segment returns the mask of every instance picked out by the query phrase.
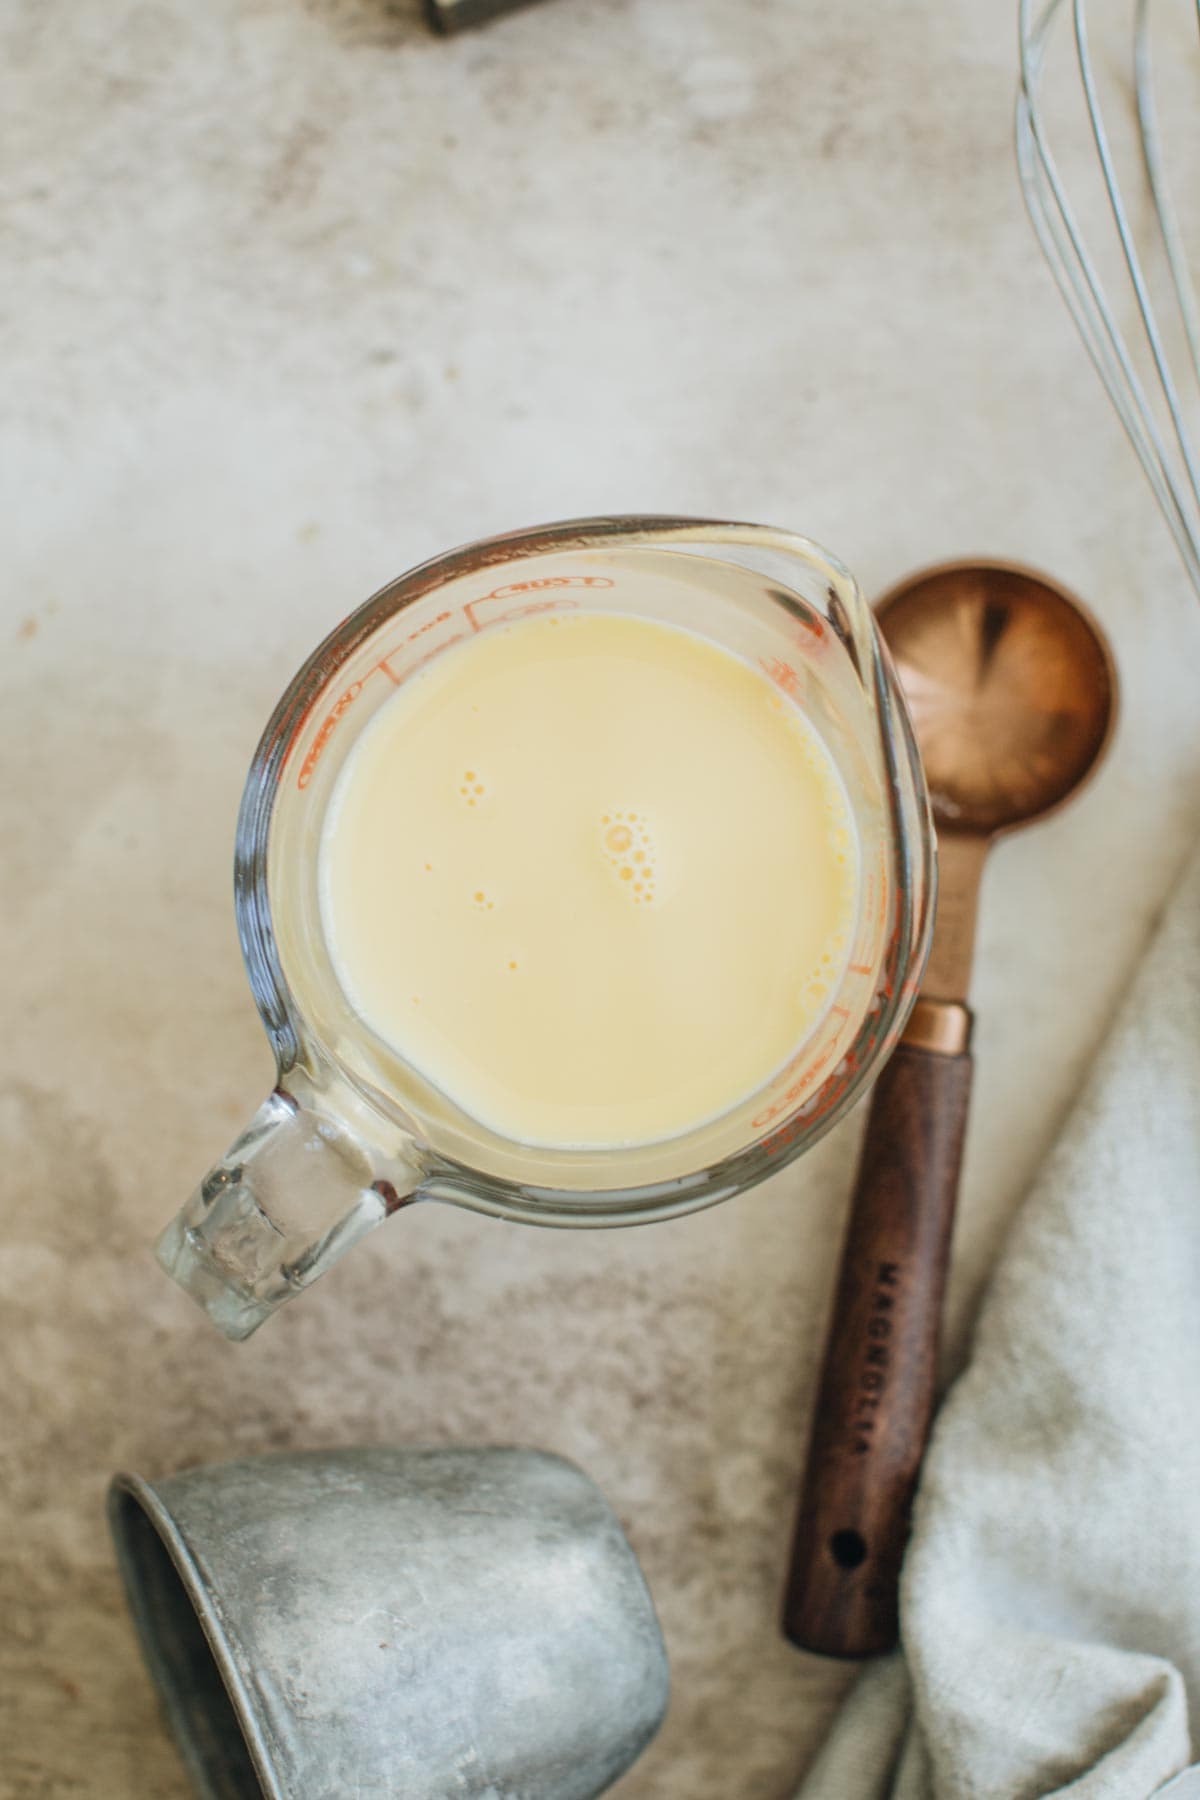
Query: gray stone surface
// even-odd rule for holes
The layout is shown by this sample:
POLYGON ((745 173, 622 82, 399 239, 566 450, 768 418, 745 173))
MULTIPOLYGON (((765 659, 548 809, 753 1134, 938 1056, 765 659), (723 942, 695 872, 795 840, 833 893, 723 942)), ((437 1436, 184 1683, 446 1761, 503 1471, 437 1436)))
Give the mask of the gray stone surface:
POLYGON ((612 1234, 541 1234, 431 1207, 391 1224, 244 1347, 227 1346, 152 1264, 150 1239, 262 1096, 272 1072, 238 960, 230 895, 231 832, 244 766, 277 691, 325 628, 398 570, 454 541, 544 518, 625 508, 723 513, 792 525, 830 544, 874 590, 921 562, 970 553, 1024 557, 1078 588, 1114 632, 1127 703, 1111 766, 1075 811, 1000 852, 987 879, 976 988, 978 1079, 950 1309, 950 1362, 1008 1216, 1048 1143, 1200 819, 1199 613, 1032 242, 1011 165, 1016 8, 943 0, 882 9, 866 0, 547 0, 473 37, 433 40, 412 0, 83 1, 68 11, 12 0, 0 16, 5 252, 0 315, 7 365, 0 434, 4 522, 0 928, 3 945, 0 1542, 0 1793, 8 1800, 185 1793, 124 1615, 102 1515, 106 1477, 291 1446, 494 1440, 535 1443, 580 1461, 612 1497, 648 1573, 673 1656, 674 1696, 666 1729, 619 1790, 623 1800, 775 1800, 790 1793, 847 1675, 780 1642, 775 1624, 811 1383, 858 1127, 853 1120, 772 1186, 685 1223, 612 1234))

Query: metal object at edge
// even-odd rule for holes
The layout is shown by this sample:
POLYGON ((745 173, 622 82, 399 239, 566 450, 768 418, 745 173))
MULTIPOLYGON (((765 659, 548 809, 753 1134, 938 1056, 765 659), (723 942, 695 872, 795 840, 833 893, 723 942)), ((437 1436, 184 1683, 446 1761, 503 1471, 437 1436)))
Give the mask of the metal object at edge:
POLYGON ((430 25, 441 34, 449 35, 484 24, 502 15, 534 3, 534 0, 425 0, 425 12, 430 25))
POLYGON ((562 1459, 524 1449, 363 1449, 274 1456, 191 1470, 154 1483, 119 1474, 109 1489, 109 1516, 126 1591, 147 1661, 196 1792, 206 1800, 340 1800, 354 1794, 412 1793, 426 1800, 538 1796, 538 1800, 588 1800, 604 1792, 638 1757, 666 1714, 669 1680, 665 1651, 649 1591, 620 1524, 594 1482, 562 1459))

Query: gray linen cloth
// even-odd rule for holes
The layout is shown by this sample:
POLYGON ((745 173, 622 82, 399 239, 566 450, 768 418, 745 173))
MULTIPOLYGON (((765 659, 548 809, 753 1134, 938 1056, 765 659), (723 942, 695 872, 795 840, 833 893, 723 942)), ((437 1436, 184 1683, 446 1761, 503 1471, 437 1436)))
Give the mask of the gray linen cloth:
MULTIPOLYGON (((1077 1800, 1144 1800, 1199 1755, 1192 1732, 1200 1727, 1200 859, 1196 855, 1172 900, 1062 1137, 1018 1217, 986 1296, 965 1371, 940 1409, 923 1472, 901 1589, 902 1652, 868 1667, 852 1691, 801 1790, 800 1800, 1021 1800, 1058 1794, 1077 1800)), ((1199 1773, 1172 1787, 1172 1797, 1200 1794, 1199 1773)))

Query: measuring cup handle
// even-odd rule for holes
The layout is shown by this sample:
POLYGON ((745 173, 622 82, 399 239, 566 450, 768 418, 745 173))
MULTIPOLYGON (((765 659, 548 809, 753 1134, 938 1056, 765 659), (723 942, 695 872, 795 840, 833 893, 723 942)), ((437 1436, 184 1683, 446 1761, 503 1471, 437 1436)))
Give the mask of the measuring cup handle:
POLYGON ((373 1228, 413 1197, 419 1176, 414 1164, 401 1155, 382 1157, 364 1143, 296 1070, 276 1088, 223 1158, 209 1173, 162 1235, 155 1250, 161 1266, 201 1306, 226 1337, 236 1341, 247 1337, 279 1306, 312 1282, 373 1228))

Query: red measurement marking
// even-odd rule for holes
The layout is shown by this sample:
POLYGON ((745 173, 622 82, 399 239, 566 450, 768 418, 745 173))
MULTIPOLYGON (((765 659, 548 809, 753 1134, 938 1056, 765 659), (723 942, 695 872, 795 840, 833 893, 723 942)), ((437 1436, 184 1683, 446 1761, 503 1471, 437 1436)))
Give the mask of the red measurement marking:
POLYGON ((365 678, 351 684, 334 704, 319 728, 298 773, 297 787, 303 789, 308 785, 320 757, 333 734, 339 720, 362 691, 365 678))
POLYGON ((762 1149, 769 1155, 774 1155, 794 1141, 804 1127, 803 1121, 793 1120, 786 1125, 780 1128, 763 1141, 762 1149))
POLYGON ((800 675, 793 665, 779 658, 762 658, 760 665, 770 680, 784 692, 794 697, 799 694, 802 683, 800 675))
MULTIPOLYGON (((444 610, 414 629, 398 644, 394 645, 360 678, 352 682, 334 702, 318 728, 297 774, 297 786, 302 790, 309 784, 319 761, 341 719, 357 699, 372 676, 381 672, 394 687, 399 687, 403 678, 391 668, 390 662, 423 636, 451 620, 455 614, 450 610, 444 610)), ((432 654, 437 654, 448 645, 444 641, 432 654)), ((411 666, 404 674, 412 673, 411 666)))
MULTIPOLYGON (((340 721, 353 704, 373 674, 381 673, 396 687, 468 634, 462 631, 449 636, 414 661, 405 661, 400 674, 391 666, 393 659, 401 659, 420 638, 459 615, 474 633, 524 617, 577 605, 576 601, 553 598, 536 600, 502 610, 481 622, 475 610, 490 601, 501 601, 523 594, 571 588, 608 589, 616 585, 611 578, 599 576, 554 576, 503 585, 457 609, 443 610, 420 625, 386 651, 380 659, 335 700, 317 730, 297 774, 297 787, 306 788, 340 721)), ((299 722, 288 749, 289 757, 307 721, 308 715, 299 722)))
MULTIPOLYGON (((854 1050, 850 1050, 840 1059, 837 1072, 839 1078, 829 1077, 813 1098, 813 1104, 786 1121, 762 1141, 762 1147, 768 1155, 774 1155, 793 1143, 827 1113, 845 1091, 847 1083, 858 1067, 858 1057, 854 1050)), ((760 1115, 761 1123, 766 1123, 800 1096, 793 1088, 775 1108, 760 1115)), ((828 1048, 826 1055, 813 1069, 819 1069, 836 1049, 836 1040, 828 1048)))
POLYGON ((467 609, 486 600, 509 598, 523 593, 566 588, 611 589, 615 584, 613 579, 599 576, 553 576, 504 585, 468 605, 467 609))
POLYGON ((835 1051, 837 1041, 834 1037, 825 1047, 821 1055, 814 1060, 778 1100, 758 1114, 751 1122, 752 1129, 758 1130, 798 1103, 814 1079, 829 1062, 835 1051))
POLYGON ((509 623, 521 618, 578 605, 577 601, 554 598, 529 601, 523 605, 507 608, 480 621, 476 610, 494 601, 502 601, 526 594, 537 594, 552 590, 556 592, 566 589, 610 589, 616 584, 611 578, 596 576, 552 576, 504 585, 464 605, 463 611, 473 631, 479 632, 501 622, 509 623))
POLYGON ((844 1019, 848 1019, 850 1015, 849 1009, 840 1005, 835 1005, 831 1010, 834 1015, 839 1016, 844 1019))
POLYGON ((858 963, 851 963, 849 966, 849 972, 865 976, 870 976, 873 972, 871 966, 858 963))
POLYGON ((555 611, 561 611, 576 606, 578 602, 555 599, 535 601, 520 606, 508 608, 482 621, 478 619, 475 609, 494 597, 486 596, 480 600, 464 604, 463 611, 473 632, 479 633, 502 623, 510 623, 519 619, 555 611))

